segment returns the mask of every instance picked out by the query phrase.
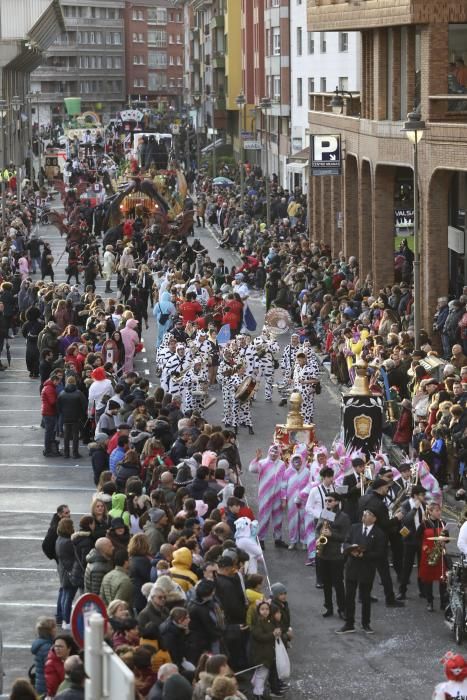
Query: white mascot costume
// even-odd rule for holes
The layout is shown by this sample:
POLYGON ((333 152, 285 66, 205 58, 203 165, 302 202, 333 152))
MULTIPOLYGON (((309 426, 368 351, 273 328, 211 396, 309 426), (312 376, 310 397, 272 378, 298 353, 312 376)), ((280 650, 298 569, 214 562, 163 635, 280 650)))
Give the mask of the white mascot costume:
POLYGON ((256 535, 258 526, 257 520, 252 521, 246 517, 240 517, 235 522, 235 540, 237 547, 243 550, 251 557, 247 563, 246 570, 247 574, 256 574, 258 569, 257 562, 263 558, 262 550, 260 546, 256 535))

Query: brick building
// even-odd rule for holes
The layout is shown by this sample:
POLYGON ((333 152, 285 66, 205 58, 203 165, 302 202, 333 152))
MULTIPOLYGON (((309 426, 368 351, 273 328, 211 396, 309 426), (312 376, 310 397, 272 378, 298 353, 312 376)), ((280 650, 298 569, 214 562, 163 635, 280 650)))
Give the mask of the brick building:
POLYGON ((467 100, 460 97, 467 83, 467 73, 463 61, 467 61, 467 3, 456 0, 365 0, 359 3, 350 3, 343 0, 308 0, 308 25, 315 31, 361 31, 361 95, 344 96, 341 109, 331 106, 330 95, 309 95, 310 133, 315 134, 341 134, 345 161, 342 176, 313 177, 309 188, 310 232, 312 240, 323 240, 331 245, 334 253, 343 250, 347 255, 356 254, 360 261, 362 278, 371 273, 376 289, 393 282, 396 234, 410 235, 413 206, 413 147, 401 130, 409 112, 416 108, 427 127, 419 146, 419 179, 422 323, 429 331, 437 297, 448 294, 458 294, 467 280, 464 248, 467 195, 467 100))
POLYGON ((128 97, 146 99, 158 109, 170 106, 180 110, 183 100, 184 50, 184 13, 183 2, 174 0, 137 0, 125 3, 124 19, 125 25, 125 57, 127 92, 128 97))

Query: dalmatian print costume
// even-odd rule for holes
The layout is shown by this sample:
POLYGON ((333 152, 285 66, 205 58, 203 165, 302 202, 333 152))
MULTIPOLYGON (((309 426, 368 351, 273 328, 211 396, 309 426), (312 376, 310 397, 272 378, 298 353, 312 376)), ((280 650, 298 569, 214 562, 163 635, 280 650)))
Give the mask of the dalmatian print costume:
MULTIPOLYGON (((290 342, 284 349, 281 360, 280 367, 281 368, 284 380, 282 384, 278 388, 281 398, 288 399, 290 392, 290 388, 295 366, 296 354, 301 348, 300 343, 293 345, 290 342)), ((298 334, 292 334, 291 338, 295 337, 299 338, 298 334)))
POLYGON ((223 407, 223 415, 222 422, 226 425, 231 426, 233 423, 233 411, 232 390, 231 386, 232 378, 232 370, 234 363, 226 359, 222 359, 219 365, 217 373, 217 379, 220 384, 222 389, 223 407))
POLYGON ((232 377, 230 385, 230 393, 232 405, 232 425, 236 430, 240 424, 241 425, 251 428, 253 428, 251 413, 251 404, 252 400, 251 398, 245 401, 240 401, 235 398, 235 393, 240 385, 246 379, 246 374, 235 373, 232 377))
POLYGON ((172 352, 168 346, 169 345, 161 345, 158 350, 156 358, 156 366, 157 372, 160 377, 160 385, 167 393, 169 384, 167 373, 167 367, 169 366, 176 356, 176 351, 172 352))
POLYGON ((258 336, 254 342, 258 357, 259 372, 259 376, 264 379, 265 388, 264 393, 266 401, 272 401, 272 395, 274 375, 274 355, 279 352, 279 346, 277 342, 264 337, 265 336, 258 336))
POLYGON ((200 396, 193 393, 204 390, 208 382, 208 378, 206 370, 203 370, 201 366, 201 359, 195 363, 195 366, 183 377, 182 382, 183 389, 182 394, 182 411, 196 410, 201 413, 204 407, 204 403, 206 398, 206 393, 200 396))
POLYGON ((318 379, 319 373, 319 363, 315 356, 312 362, 308 362, 302 368, 298 362, 295 365, 293 377, 293 390, 301 394, 302 398, 302 404, 301 411, 304 417, 305 423, 312 423, 314 415, 314 399, 315 391, 313 385, 303 383, 308 381, 318 379))
POLYGON ((166 366, 167 384, 168 382, 168 390, 172 395, 177 394, 182 394, 183 388, 183 379, 179 375, 186 370, 187 370, 191 362, 191 355, 188 351, 181 355, 181 349, 185 350, 185 346, 182 344, 177 345, 177 350, 175 354, 168 362, 166 366))

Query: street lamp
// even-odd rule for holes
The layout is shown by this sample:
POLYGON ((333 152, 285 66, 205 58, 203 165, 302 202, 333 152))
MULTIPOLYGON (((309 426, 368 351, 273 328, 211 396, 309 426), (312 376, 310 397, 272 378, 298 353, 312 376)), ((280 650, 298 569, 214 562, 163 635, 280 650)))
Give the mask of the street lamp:
POLYGON ((272 103, 270 98, 264 97, 260 103, 260 108, 265 115, 265 124, 266 146, 265 171, 266 193, 266 223, 269 228, 271 221, 270 196, 269 166, 268 139, 268 111, 271 107, 272 103))
POLYGON ((197 164, 197 170, 199 174, 201 164, 199 134, 199 112, 201 105, 201 97, 200 93, 192 93, 194 107, 196 111, 196 121, 195 128, 196 142, 197 164))
POLYGON ((350 116, 354 116, 354 109, 353 96, 351 91, 345 90, 341 90, 336 86, 333 96, 331 100, 328 104, 334 114, 342 114, 344 109, 344 95, 348 95, 350 99, 350 116))
POLYGON ((216 158, 216 150, 217 134, 217 130, 215 126, 215 102, 217 98, 217 94, 212 92, 210 96, 212 103, 212 127, 211 132, 213 137, 212 146, 212 170, 213 178, 217 177, 216 176, 217 165, 216 158))
POLYGON ((5 233, 6 219, 6 195, 4 175, 5 167, 6 133, 4 121, 7 114, 7 105, 6 100, 0 99, 0 120, 1 154, 1 188, 2 210, 2 227, 3 233, 5 233))
POLYGON ((242 118, 243 112, 246 102, 246 97, 242 93, 236 97, 236 103, 239 109, 238 117, 238 121, 239 129, 238 127, 239 143, 240 187, 240 201, 242 212, 244 211, 244 166, 243 162, 244 154, 243 150, 242 127, 242 118))
POLYGON ((424 121, 420 120, 420 114, 417 112, 412 112, 407 115, 408 121, 406 121, 402 130, 414 148, 413 179, 414 216, 413 221, 413 246, 414 250, 413 273, 414 315, 414 334, 415 350, 420 349, 420 276, 420 252, 419 229, 419 208, 418 185, 418 144, 423 137, 423 133, 426 129, 426 125, 424 121))
POLYGON ((20 114, 22 102, 20 96, 13 96, 11 103, 14 120, 14 133, 13 150, 14 156, 17 187, 17 198, 19 203, 21 200, 21 189, 22 169, 21 165, 22 161, 21 146, 21 114, 20 114))

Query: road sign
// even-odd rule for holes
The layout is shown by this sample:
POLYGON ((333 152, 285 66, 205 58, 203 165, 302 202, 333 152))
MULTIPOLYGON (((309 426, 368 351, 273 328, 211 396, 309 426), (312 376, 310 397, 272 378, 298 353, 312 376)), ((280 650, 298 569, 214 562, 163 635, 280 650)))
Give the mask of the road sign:
POLYGON ((245 139, 250 140, 254 138, 254 136, 252 132, 242 130, 241 132, 241 136, 245 141, 245 139))
POLYGON ((340 175, 341 171, 341 139, 340 134, 332 135, 315 135, 311 135, 311 169, 312 175, 340 175))
POLYGON ((108 618, 105 604, 98 594, 86 593, 78 599, 73 609, 70 620, 73 637, 80 648, 84 648, 84 639, 86 622, 94 612, 100 613, 104 619, 106 626, 108 618))
POLYGON ((245 140, 243 145, 245 150, 261 150, 262 146, 260 142, 253 140, 245 140))

